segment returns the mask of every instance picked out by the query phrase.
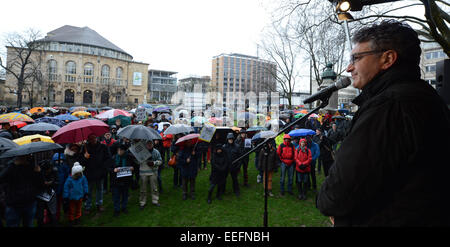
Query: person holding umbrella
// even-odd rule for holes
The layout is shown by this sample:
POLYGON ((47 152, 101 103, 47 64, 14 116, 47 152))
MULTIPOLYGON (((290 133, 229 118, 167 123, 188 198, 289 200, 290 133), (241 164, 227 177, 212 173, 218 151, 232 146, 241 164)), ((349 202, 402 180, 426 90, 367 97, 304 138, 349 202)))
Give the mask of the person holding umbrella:
POLYGON ((90 134, 88 137, 87 144, 84 145, 81 152, 81 163, 85 168, 85 174, 88 182, 88 186, 89 190, 88 195, 85 206, 85 210, 86 214, 89 214, 93 203, 92 198, 92 193, 95 186, 96 192, 96 203, 97 209, 100 213, 104 211, 103 204, 103 180, 107 171, 107 168, 112 162, 111 158, 106 145, 99 143, 96 135, 90 134))
POLYGON ((180 169, 181 176, 182 178, 183 200, 186 200, 188 196, 188 183, 190 187, 190 194, 193 201, 195 198, 195 181, 198 171, 198 165, 199 153, 193 143, 195 139, 189 139, 180 143, 176 144, 177 145, 183 146, 177 157, 177 165, 180 169))
POLYGON ((158 183, 157 178, 159 165, 160 167, 163 161, 159 152, 153 145, 154 145, 152 140, 147 140, 146 146, 151 155, 148 159, 142 162, 137 162, 139 165, 139 173, 141 182, 139 203, 140 205, 140 209, 143 210, 146 205, 147 199, 147 184, 150 183, 150 188, 152 200, 152 204, 158 207, 160 206, 159 202, 158 183))
POLYGON ((36 164, 34 166, 30 155, 23 155, 17 157, 9 163, 7 168, 0 174, 0 183, 5 183, 5 196, 6 208, 5 212, 6 226, 11 227, 18 227, 22 221, 24 227, 33 227, 33 220, 35 215, 37 202, 36 201, 36 197, 38 193, 38 189, 44 186, 44 178, 41 172, 40 166, 36 164))

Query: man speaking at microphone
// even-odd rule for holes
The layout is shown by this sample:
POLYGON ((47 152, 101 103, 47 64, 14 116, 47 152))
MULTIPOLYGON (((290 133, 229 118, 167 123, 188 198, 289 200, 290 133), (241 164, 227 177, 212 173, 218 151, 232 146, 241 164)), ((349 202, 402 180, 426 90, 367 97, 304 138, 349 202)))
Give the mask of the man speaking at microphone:
POLYGON ((336 154, 336 158, 318 194, 316 204, 321 213, 329 217, 335 226, 450 226, 450 198, 448 194, 450 190, 450 165, 448 157, 450 150, 450 110, 432 87, 420 78, 420 70, 419 66, 421 50, 417 33, 409 26, 400 22, 390 20, 361 29, 355 33, 352 41, 355 45, 352 51, 350 64, 346 70, 352 74, 353 86, 363 91, 353 101, 359 108, 352 121, 351 129, 336 154))

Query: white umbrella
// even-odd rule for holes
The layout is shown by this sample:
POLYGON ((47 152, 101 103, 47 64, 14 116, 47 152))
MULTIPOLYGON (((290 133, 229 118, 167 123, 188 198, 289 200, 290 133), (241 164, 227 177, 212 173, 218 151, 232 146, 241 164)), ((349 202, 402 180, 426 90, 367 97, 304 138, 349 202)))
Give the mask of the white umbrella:
POLYGON ((194 130, 193 129, 191 126, 183 124, 173 124, 175 125, 171 125, 164 133, 167 135, 168 134, 173 134, 173 135, 181 133, 189 133, 194 130))
POLYGON ((162 122, 158 123, 158 130, 161 131, 163 130, 163 126, 166 124, 170 125, 169 126, 169 128, 172 124, 168 122, 162 122))

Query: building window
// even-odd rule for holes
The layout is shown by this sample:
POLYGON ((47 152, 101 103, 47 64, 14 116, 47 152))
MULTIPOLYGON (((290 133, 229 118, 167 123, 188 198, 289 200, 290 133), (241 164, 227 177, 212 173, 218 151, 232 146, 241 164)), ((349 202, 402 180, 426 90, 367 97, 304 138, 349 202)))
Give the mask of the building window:
POLYGON ((122 83, 122 79, 123 69, 120 67, 119 66, 116 70, 116 79, 117 79, 116 83, 117 85, 121 85, 122 83))
POLYGON ((93 96, 92 91, 88 90, 87 90, 83 92, 83 103, 86 104, 91 104, 93 101, 93 96))
POLYGON ((65 81, 68 82, 75 82, 76 80, 76 63, 72 61, 68 61, 66 64, 66 70, 65 81))
POLYGON ((103 91, 101 94, 101 104, 104 104, 109 105, 109 93, 107 91, 103 91))
POLYGON ((134 100, 134 104, 135 102, 137 105, 138 101, 138 98, 135 98, 134 100))
POLYGON ((426 73, 427 72, 435 72, 436 70, 436 65, 427 65, 429 66, 425 66, 426 73))
POLYGON ((68 90, 65 90, 64 101, 64 103, 74 103, 74 90, 70 89, 66 89, 68 90))
POLYGON ((122 95, 119 91, 118 93, 116 93, 115 99, 116 103, 121 103, 122 101, 122 95))
POLYGON ((93 64, 91 63, 86 63, 84 66, 84 82, 87 83, 91 83, 93 82, 94 68, 93 64))
POLYGON ((107 84, 109 83, 110 71, 110 67, 107 65, 103 65, 101 71, 101 80, 102 84, 107 84))
POLYGON ((56 81, 57 79, 57 64, 55 60, 49 60, 48 63, 48 71, 49 81, 56 81))

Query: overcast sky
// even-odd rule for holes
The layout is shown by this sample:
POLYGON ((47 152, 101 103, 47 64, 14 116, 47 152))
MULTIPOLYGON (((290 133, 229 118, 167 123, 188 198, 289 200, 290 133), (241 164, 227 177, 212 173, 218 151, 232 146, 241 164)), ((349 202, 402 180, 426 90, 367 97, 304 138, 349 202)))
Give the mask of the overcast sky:
MULTIPOLYGON (((261 30, 270 23, 270 15, 274 5, 271 0, 154 0, 146 1, 130 0, 124 1, 110 0, 106 1, 92 0, 63 1, 57 0, 23 0, 19 1, 3 1, 2 5, 0 35, 16 31, 21 32, 31 27, 41 31, 44 35, 48 32, 65 25, 71 25, 79 27, 87 26, 133 56, 134 60, 151 64, 148 69, 160 69, 178 72, 178 79, 191 75, 211 75, 211 63, 212 57, 224 53, 239 53, 257 56, 257 44, 261 38, 261 30), (20 14, 16 10, 20 6, 20 14)), ((301 89, 309 91, 309 78, 301 89)))

